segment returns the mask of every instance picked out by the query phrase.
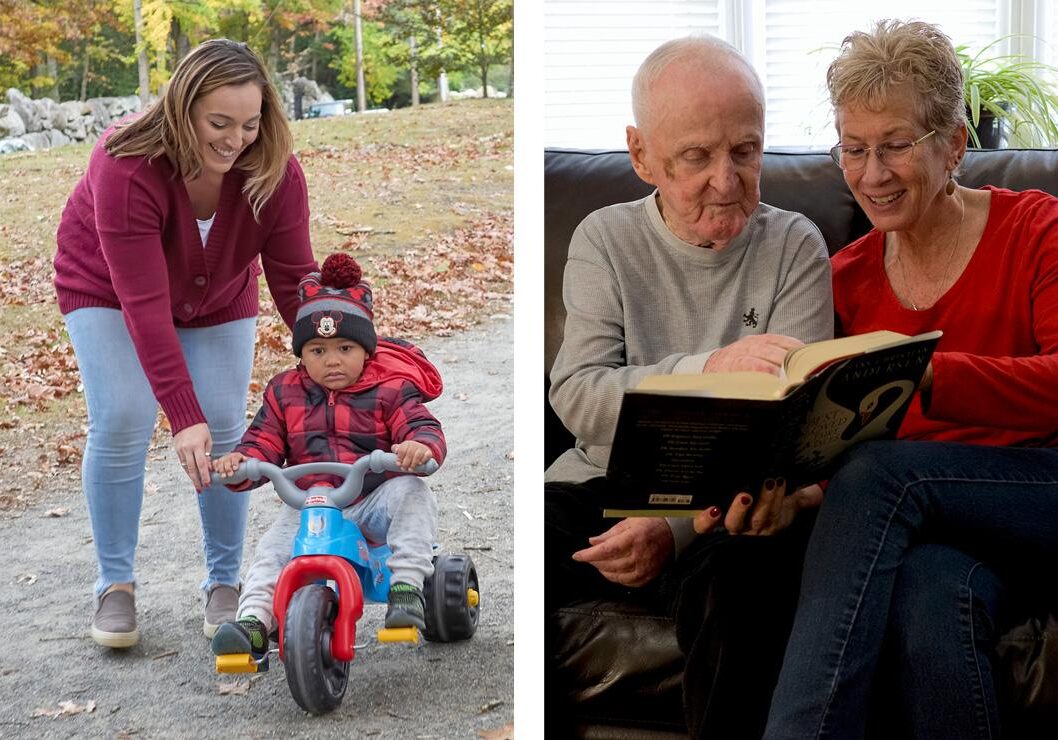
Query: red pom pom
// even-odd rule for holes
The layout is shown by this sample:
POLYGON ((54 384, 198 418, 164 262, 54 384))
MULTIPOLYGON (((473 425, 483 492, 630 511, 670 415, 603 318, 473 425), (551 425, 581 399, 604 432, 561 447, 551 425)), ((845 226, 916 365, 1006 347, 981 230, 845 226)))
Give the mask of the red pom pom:
POLYGON ((355 286, 360 282, 362 275, 361 268, 355 259, 344 253, 336 253, 327 257, 322 267, 321 283, 325 286, 336 288, 345 288, 355 286))

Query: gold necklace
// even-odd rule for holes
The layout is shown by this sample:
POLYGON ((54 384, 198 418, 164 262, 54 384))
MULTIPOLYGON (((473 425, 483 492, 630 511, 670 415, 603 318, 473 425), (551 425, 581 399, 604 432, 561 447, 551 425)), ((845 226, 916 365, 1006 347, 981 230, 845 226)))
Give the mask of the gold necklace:
MULTIPOLYGON (((959 201, 961 209, 960 219, 956 237, 949 252, 941 282, 946 283, 951 273, 952 260, 955 252, 961 240, 961 236, 965 215, 965 204, 960 197, 959 201)), ((915 311, 923 310, 918 307, 911 292, 910 284, 908 280, 905 263, 902 259, 902 247, 897 253, 896 260, 900 268, 901 277, 906 292, 907 298, 911 305, 911 309, 915 311)))

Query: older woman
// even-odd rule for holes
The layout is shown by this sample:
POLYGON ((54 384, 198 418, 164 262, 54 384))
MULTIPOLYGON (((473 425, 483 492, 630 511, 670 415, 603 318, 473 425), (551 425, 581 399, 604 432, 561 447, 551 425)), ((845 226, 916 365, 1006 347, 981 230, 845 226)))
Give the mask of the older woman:
MULTIPOLYGON (((276 305, 289 326, 298 307, 297 286, 302 275, 317 268, 309 242, 307 193, 304 176, 292 153, 293 141, 279 97, 258 57, 244 44, 220 39, 205 42, 190 52, 177 67, 162 99, 143 115, 104 133, 93 151, 86 172, 68 200, 58 231, 55 264, 58 301, 76 354, 88 408, 88 433, 82 475, 99 567, 91 637, 111 649, 129 647, 140 639, 135 616, 133 563, 143 494, 146 456, 159 405, 170 423, 175 451, 198 495, 206 560, 204 633, 211 637, 219 625, 234 618, 239 592, 239 575, 248 499, 210 481, 209 454, 231 450, 243 432, 258 309, 259 256, 276 305)), ((164 505, 185 505, 187 501, 174 499, 164 505)))
POLYGON ((849 335, 884 328, 911 334, 938 328, 945 332, 897 441, 860 445, 830 482, 807 552, 797 614, 769 716, 766 738, 855 738, 864 736, 868 701, 881 657, 895 664, 895 703, 885 705, 885 715, 899 723, 890 736, 932 738, 997 737, 1000 725, 989 664, 1003 605, 1016 598, 1055 598, 1055 577, 1038 577, 1032 590, 1018 579, 1024 571, 1053 568, 1058 558, 1058 251, 1058 200, 1041 192, 964 188, 954 181, 967 141, 960 67, 949 39, 928 23, 884 21, 871 32, 849 35, 827 75, 840 141, 832 154, 875 229, 833 257, 835 307, 841 331, 849 335))

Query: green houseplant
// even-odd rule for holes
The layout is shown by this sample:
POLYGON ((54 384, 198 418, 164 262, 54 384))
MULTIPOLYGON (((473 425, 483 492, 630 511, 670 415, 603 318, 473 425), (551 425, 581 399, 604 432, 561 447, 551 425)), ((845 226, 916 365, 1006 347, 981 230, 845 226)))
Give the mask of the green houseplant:
POLYGON ((1011 139, 1024 146, 1037 147, 1058 147, 1058 68, 1016 55, 994 54, 994 47, 1010 37, 1004 37, 992 42, 972 55, 964 44, 955 49, 962 66, 964 77, 964 91, 972 145, 978 147, 982 145, 981 129, 991 123, 993 118, 1011 139))

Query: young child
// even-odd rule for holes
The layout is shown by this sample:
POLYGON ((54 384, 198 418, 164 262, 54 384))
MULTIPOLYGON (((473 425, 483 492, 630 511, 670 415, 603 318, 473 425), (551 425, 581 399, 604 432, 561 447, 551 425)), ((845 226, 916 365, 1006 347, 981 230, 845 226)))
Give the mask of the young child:
MULTIPOLYGON (((234 472, 245 458, 252 457, 278 465, 332 460, 350 463, 378 448, 396 453, 398 465, 409 472, 432 458, 441 464, 447 449, 440 423, 425 409, 424 402, 436 398, 443 388, 438 371, 414 345, 395 339, 377 339, 372 321, 372 295, 355 260, 340 252, 327 258, 320 273, 310 273, 299 283, 300 304, 293 333, 293 350, 302 363, 272 378, 265 391, 263 405, 234 451, 214 461, 214 470, 226 476, 234 472)), ((437 504, 423 478, 413 475, 367 473, 361 496, 343 514, 358 524, 369 541, 386 541, 392 551, 388 564, 393 576, 384 626, 425 628, 423 582, 432 572, 432 550, 437 528, 437 504)), ((250 652, 261 655, 269 648, 268 636, 276 627, 271 603, 279 573, 289 560, 300 519, 299 512, 285 505, 274 524, 260 541, 242 591, 236 621, 222 625, 211 642, 215 655, 250 652)), ((298 485, 327 480, 337 485, 341 480, 333 476, 305 476, 298 485)), ((264 483, 260 481, 231 486, 235 490, 245 490, 264 483)))

